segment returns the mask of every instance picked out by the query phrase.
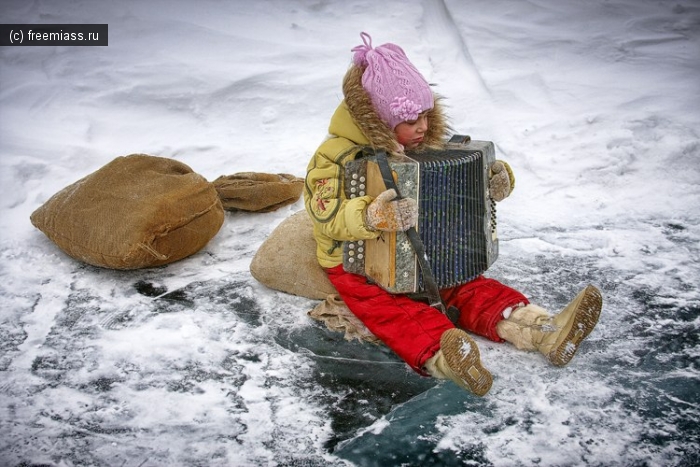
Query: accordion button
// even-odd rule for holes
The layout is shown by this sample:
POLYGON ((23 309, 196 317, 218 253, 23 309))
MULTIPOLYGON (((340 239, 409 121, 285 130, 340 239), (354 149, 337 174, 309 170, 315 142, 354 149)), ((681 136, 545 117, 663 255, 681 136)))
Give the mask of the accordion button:
POLYGON ((361 246, 364 245, 364 240, 360 240, 356 243, 361 246))
POLYGON ((352 176, 353 179, 357 179, 358 178, 358 174, 357 173, 353 173, 352 176))
POLYGON ((351 183, 352 186, 356 186, 357 185, 357 181, 356 180, 352 180, 351 183))
POLYGON ((363 176, 359 178, 360 182, 364 183, 366 181, 366 177, 363 176))
POLYGON ((364 259, 363 258, 363 255, 361 254, 360 254, 356 257, 360 260, 364 259))
POLYGON ((350 263, 354 263, 355 259, 353 258, 348 258, 348 262, 350 263))

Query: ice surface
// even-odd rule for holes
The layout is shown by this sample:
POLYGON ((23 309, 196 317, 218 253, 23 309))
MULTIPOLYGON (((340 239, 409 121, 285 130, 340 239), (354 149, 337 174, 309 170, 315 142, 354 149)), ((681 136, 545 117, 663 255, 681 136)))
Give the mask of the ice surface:
POLYGON ((1 465, 242 465, 512 465, 692 465, 700 456, 699 338, 700 282, 700 6, 695 0, 597 0, 582 2, 539 0, 239 1, 5 1, 0 10, 1 23, 109 23, 109 47, 3 47, 0 51, 0 449, 1 465), (220 233, 197 255, 163 268, 128 272, 97 269, 69 259, 28 222, 31 213, 57 191, 119 156, 139 152, 179 159, 209 179, 242 171, 303 174, 309 158, 326 133, 328 120, 341 97, 340 81, 362 30, 372 34, 375 43, 396 42, 445 97, 454 130, 496 143, 498 157, 509 161, 518 179, 514 195, 499 205, 500 258, 488 274, 520 289, 537 304, 557 312, 589 282, 601 288, 605 303, 600 323, 567 368, 548 367, 541 356, 476 338, 495 385, 485 398, 475 398, 453 385, 417 376, 384 347, 348 342, 305 315, 316 302, 267 290, 247 270, 256 249, 279 222, 303 207, 301 203, 267 214, 228 213, 220 233))

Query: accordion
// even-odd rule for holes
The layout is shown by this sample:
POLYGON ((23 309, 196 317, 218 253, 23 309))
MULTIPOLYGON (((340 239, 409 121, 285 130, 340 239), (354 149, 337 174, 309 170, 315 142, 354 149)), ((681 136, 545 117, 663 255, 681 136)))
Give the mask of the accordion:
MULTIPOLYGON (((496 161, 493 142, 471 140, 467 137, 455 136, 442 150, 426 150, 419 152, 407 152, 405 156, 389 157, 389 164, 401 196, 415 199, 418 205, 418 221, 416 229, 424 245, 427 259, 435 281, 440 289, 447 288, 466 283, 486 271, 498 257, 495 202, 489 197, 488 186, 490 167, 496 161)), ((346 271, 363 275, 391 293, 424 293, 424 282, 416 254, 405 232, 382 232, 378 239, 343 242, 343 266, 346 271)), ((386 189, 375 155, 369 154, 346 163, 344 178, 344 190, 348 198, 365 195, 376 196, 386 189)))

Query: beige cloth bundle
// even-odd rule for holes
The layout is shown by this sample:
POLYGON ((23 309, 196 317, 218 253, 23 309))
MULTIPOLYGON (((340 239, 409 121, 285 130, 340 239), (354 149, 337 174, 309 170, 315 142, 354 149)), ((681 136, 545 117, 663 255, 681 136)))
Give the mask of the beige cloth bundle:
POLYGON ((337 293, 316 258, 316 244, 312 232, 312 222, 306 211, 299 211, 288 218, 275 228, 258 250, 252 260, 250 270, 253 277, 263 284, 272 289, 295 295, 323 301, 329 294, 337 293))
POLYGON ((344 333, 345 340, 355 339, 375 343, 380 342, 347 307, 337 294, 336 290, 319 264, 316 255, 316 242, 313 236, 313 224, 306 211, 299 211, 283 221, 273 231, 257 251, 251 263, 250 270, 253 277, 269 288, 291 294, 322 301, 314 309, 309 312, 309 316, 324 323, 331 330, 344 333))

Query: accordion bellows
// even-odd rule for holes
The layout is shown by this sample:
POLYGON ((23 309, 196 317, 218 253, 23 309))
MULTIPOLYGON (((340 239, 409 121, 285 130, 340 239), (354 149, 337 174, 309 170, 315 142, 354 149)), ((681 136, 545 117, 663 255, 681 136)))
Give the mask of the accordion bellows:
MULTIPOLYGON (((493 142, 468 140, 460 143, 449 142, 446 149, 407 153, 405 157, 389 157, 389 163, 401 195, 415 199, 419 207, 419 220, 416 228, 424 245, 434 278, 440 290, 468 282, 488 269, 498 257, 498 245, 495 203, 489 196, 488 185, 490 166, 496 161, 493 142)), ((405 233, 383 232, 377 239, 343 243, 343 264, 346 271, 364 275, 391 293, 419 293, 424 291, 423 280, 415 253, 405 233)), ((375 196, 386 189, 375 158, 370 155, 347 163, 345 170, 345 193, 349 198, 366 195, 375 196)))

